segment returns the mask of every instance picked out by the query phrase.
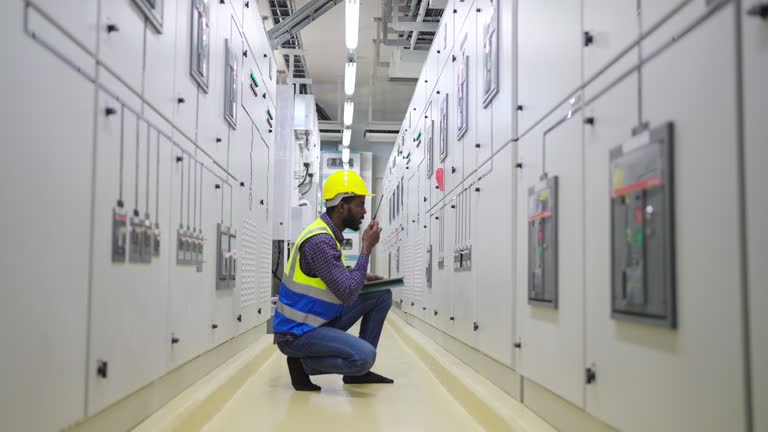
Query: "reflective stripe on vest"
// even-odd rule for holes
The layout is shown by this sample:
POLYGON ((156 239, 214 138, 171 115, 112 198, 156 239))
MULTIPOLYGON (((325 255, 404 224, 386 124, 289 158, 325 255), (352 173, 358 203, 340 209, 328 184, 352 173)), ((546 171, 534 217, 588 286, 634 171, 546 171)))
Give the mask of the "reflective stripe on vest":
MULTIPOLYGON (((308 226, 301 234, 294 245, 290 255, 281 287, 275 313, 274 326, 275 333, 292 333, 300 335, 324 324, 340 315, 343 306, 341 302, 328 288, 320 278, 307 276, 300 267, 301 257, 300 248, 304 241, 316 235, 323 234, 331 235, 336 243, 338 248, 341 252, 341 246, 335 238, 331 229, 320 217, 315 222, 308 226)), ((345 260, 342 252, 342 261, 345 265, 345 260)))

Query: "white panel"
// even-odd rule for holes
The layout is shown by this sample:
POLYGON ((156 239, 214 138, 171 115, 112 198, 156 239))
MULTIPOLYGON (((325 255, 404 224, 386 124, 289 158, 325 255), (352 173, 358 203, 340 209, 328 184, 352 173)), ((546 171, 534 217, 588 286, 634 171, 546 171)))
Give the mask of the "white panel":
POLYGON ((174 78, 174 96, 175 105, 173 119, 175 125, 189 137, 195 139, 197 132, 197 113, 198 107, 197 84, 192 77, 190 72, 191 38, 191 0, 176 0, 176 32, 174 78))
MULTIPOLYGON (((764 265, 768 260, 768 229, 765 216, 768 212, 768 195, 764 191, 764 186, 768 181, 764 167, 768 165, 768 148, 765 144, 768 133, 768 125, 765 121, 768 116, 768 105, 764 96, 768 93, 768 88, 765 78, 768 74, 768 28, 765 21, 754 17, 745 17, 742 26, 743 57, 744 65, 744 81, 745 143, 747 215, 749 287, 751 353, 754 425, 754 430, 768 430, 768 370, 762 366, 768 364, 768 316, 765 312, 768 308, 768 268, 764 265)), ((745 9, 753 6, 755 2, 742 2, 745 9)))
MULTIPOLYGON (((129 218, 137 215, 143 219, 148 212, 150 221, 155 221, 158 214, 163 218, 158 221, 162 232, 170 231, 167 207, 157 209, 157 203, 168 203, 167 181, 160 177, 160 197, 157 196, 158 177, 157 164, 158 139, 155 131, 149 131, 146 122, 127 110, 121 110, 116 100, 100 92, 97 110, 102 114, 108 106, 116 108, 118 113, 110 116, 98 115, 96 176, 99 180, 95 187, 91 306, 90 317, 90 348, 88 370, 92 377, 89 382, 88 413, 95 413, 160 375, 166 362, 165 353, 169 338, 166 332, 166 310, 169 247, 167 242, 161 242, 161 255, 153 258, 151 264, 131 263, 129 259, 121 263, 112 263, 112 228, 113 210, 121 196, 120 189, 122 170, 122 199, 129 218), (102 360, 108 363, 108 377, 97 377, 94 373, 102 360)), ((169 145, 160 140, 160 160, 169 161, 169 145)), ((127 249, 130 258, 130 244, 127 249)))
MULTIPOLYGON (((474 142, 467 142, 468 148, 466 153, 473 154, 478 167, 489 159, 492 153, 492 141, 493 125, 492 106, 483 107, 484 79, 484 32, 493 10, 491 0, 476 0, 476 9, 480 12, 473 12, 476 17, 474 68, 473 71, 474 83, 470 83, 470 107, 475 125, 476 134, 474 142)), ((504 119, 505 124, 510 120, 504 119)))
POLYGON ((199 90, 199 117, 197 145, 201 148, 211 157, 222 166, 226 166, 226 161, 228 145, 227 141, 229 126, 224 119, 225 45, 225 39, 230 38, 232 33, 231 10, 227 4, 223 5, 213 1, 210 8, 211 21, 210 70, 208 93, 199 90))
POLYGON ((643 68, 644 119, 653 127, 673 121, 675 244, 678 329, 674 330, 612 320, 610 316, 610 276, 608 176, 608 151, 630 137, 629 128, 635 125, 636 79, 632 78, 597 101, 587 112, 595 117, 595 127, 586 131, 587 166, 586 201, 587 313, 588 339, 587 364, 595 363, 598 381, 587 387, 588 409, 618 429, 630 431, 665 430, 745 430, 741 280, 738 227, 739 223, 737 146, 722 143, 737 143, 736 102, 733 10, 729 6, 643 68), (710 52, 720 52, 721 56, 711 57, 710 52), (716 196, 717 206, 709 205, 716 196), (702 266, 704 262, 718 265, 702 266))
MULTIPOLYGON (((640 17, 638 13, 638 0, 583 0, 584 8, 584 31, 589 33, 593 38, 593 42, 588 46, 584 48, 584 78, 590 77, 603 67, 639 36, 639 27, 640 17)), ((626 55, 634 65, 637 61, 637 51, 633 50, 630 54, 626 55)), ((614 75, 618 72, 623 72, 624 68, 614 68, 608 75, 614 75)))
POLYGON ((581 52, 583 41, 581 22, 581 1, 566 2, 553 0, 519 2, 518 19, 518 35, 518 74, 519 103, 524 108, 519 114, 519 123, 520 133, 524 132, 577 88, 581 79, 581 52))
POLYGON ((433 92, 439 76, 439 56, 433 46, 430 50, 423 67, 424 69, 423 78, 425 86, 425 97, 428 99, 433 92))
MULTIPOLYGON (((474 329, 474 323, 478 320, 476 306, 476 286, 473 282, 473 271, 454 271, 454 248, 460 246, 458 237, 456 233, 468 228, 470 224, 466 223, 468 210, 475 214, 477 209, 474 202, 476 198, 474 188, 469 188, 462 195, 464 200, 469 200, 469 207, 461 205, 458 196, 464 188, 469 186, 469 182, 463 182, 455 192, 450 195, 446 212, 452 216, 448 219, 452 222, 446 226, 446 231, 450 230, 454 237, 450 244, 446 243, 446 271, 451 279, 454 296, 453 316, 455 317, 455 330, 453 335, 471 346, 476 346, 477 333, 474 329)), ((471 233, 464 233, 462 238, 466 239, 471 233)))
MULTIPOLYGON (((583 176, 581 136, 581 116, 577 115, 546 135, 546 171, 549 176, 558 176, 559 187, 558 264, 558 309, 554 309, 528 304, 528 252, 527 240, 518 242, 518 298, 517 308, 519 334, 522 340, 522 349, 517 351, 517 359, 520 371, 527 377, 549 389, 578 406, 583 406, 583 384, 584 380, 583 347, 584 330, 583 325, 583 205, 582 196, 583 176)), ((519 143, 519 158, 523 165, 521 178, 518 184, 518 239, 527 239, 528 201, 528 188, 538 182, 544 170, 542 163, 542 136, 544 131, 559 120, 568 111, 564 107, 557 110, 556 115, 548 118, 519 143)))
POLYGON ((236 183, 239 188, 239 183, 243 182, 245 187, 250 187, 251 171, 251 148, 253 139, 250 119, 246 115, 241 115, 239 119, 238 130, 230 130, 229 135, 229 160, 228 171, 237 179, 236 183))
POLYGON ((516 240, 514 209, 516 199, 515 174, 512 168, 515 144, 511 142, 507 147, 498 153, 491 162, 480 168, 480 173, 484 177, 475 185, 481 190, 473 194, 472 235, 472 247, 474 281, 477 291, 477 317, 479 324, 477 339, 477 348, 508 365, 512 365, 512 345, 516 265, 514 257, 514 247, 516 240), (502 223, 498 215, 510 215, 502 223))
MULTIPOLYGON (((229 0, 233 11, 233 16, 237 18, 238 23, 243 24, 243 18, 244 4, 246 0, 229 0)), ((256 5, 256 0, 253 0, 254 9, 256 5)), ((251 1, 247 0, 250 7, 251 1)))
POLYGON ((459 185, 463 179, 464 167, 464 147, 461 141, 456 140, 457 122, 457 83, 458 63, 460 56, 458 48, 460 42, 457 40, 454 51, 457 61, 447 65, 443 72, 443 76, 441 79, 444 83, 448 97, 448 125, 447 140, 448 154, 443 164, 445 172, 444 176, 445 180, 445 193, 449 192, 459 185))
POLYGON ((13 44, 20 54, 4 66, 0 89, 6 102, 3 109, 3 155, 0 159, 0 194, 3 198, 3 210, 0 216, 6 245, 0 257, 0 270, 3 280, 0 296, 0 344, 3 348, 0 384, 0 429, 12 431, 57 430, 81 417, 84 412, 89 250, 93 148, 94 86, 23 33, 22 2, 14 1, 7 4, 0 19, 0 36, 9 47, 13 44))
MULTIPOLYGON (((145 27, 146 49, 146 58, 144 86, 143 94, 146 101, 156 108, 159 112, 169 119, 173 118, 175 107, 178 103, 174 90, 174 74, 170 73, 174 67, 176 51, 176 23, 175 19, 177 12, 176 8, 177 2, 188 2, 185 0, 165 0, 161 3, 164 7, 163 16, 170 18, 163 21, 163 34, 158 34, 151 24, 145 27)), ((182 46, 177 49, 183 49, 186 47, 182 46)))
POLYGON ((241 261, 247 256, 247 252, 243 249, 243 219, 247 210, 248 198, 245 188, 234 182, 233 178, 227 177, 228 184, 221 189, 225 198, 224 205, 225 223, 233 230, 237 236, 234 248, 237 252, 236 277, 235 287, 227 289, 216 289, 214 293, 214 315, 213 322, 218 326, 214 331, 215 345, 219 345, 235 335, 236 316, 240 313, 239 293, 236 289, 239 279, 244 273, 241 261))
POLYGON ((136 93, 140 93, 142 89, 142 83, 144 60, 144 39, 145 17, 133 1, 117 0, 102 0, 100 8, 101 17, 99 30, 99 57, 106 66, 136 93), (108 31, 108 26, 115 26, 113 31, 108 31))
POLYGON ((492 145, 494 149, 509 142, 517 135, 517 114, 516 110, 517 102, 516 56, 514 52, 517 45, 517 31, 516 26, 517 0, 510 1, 497 1, 499 20, 498 35, 499 45, 499 73, 498 92, 492 104, 493 129, 492 138, 492 145))
MULTIPOLYGON (((459 41, 458 35, 462 32, 462 28, 470 12, 475 6, 475 0, 454 0, 454 7, 453 11, 455 16, 455 25, 457 38, 456 39, 456 45, 459 41)), ((446 9, 446 12, 449 12, 449 9, 446 9)))
POLYGON ((452 51, 454 43, 454 35, 455 31, 454 26, 454 14, 452 14, 452 5, 450 2, 446 7, 440 22, 440 28, 433 42, 433 50, 435 50, 438 56, 438 73, 442 72, 442 70, 451 59, 452 51))
MULTIPOLYGON (((219 215, 214 219, 201 209, 220 211, 221 205, 213 188, 212 175, 203 169, 199 160, 174 148, 172 158, 171 180, 172 190, 170 204, 171 213, 169 250, 174 254, 170 259, 169 338, 176 337, 180 342, 170 345, 169 368, 180 365, 206 350, 209 344, 213 314, 211 299, 215 268, 215 236, 215 223, 219 221, 219 215), (214 226, 213 230, 207 229, 204 233, 205 241, 203 247, 204 261, 201 273, 193 266, 176 265, 175 254, 177 250, 176 239, 176 229, 188 227, 198 233, 204 227, 214 226), (191 176, 189 166, 189 160, 193 162, 191 176), (178 156, 184 159, 180 162, 175 162, 178 156), (187 213, 192 213, 187 224, 187 213)), ((174 139, 187 151, 194 151, 193 144, 178 136, 174 139)))
MULTIPOLYGON (((43 11, 66 30, 69 34, 88 49, 91 53, 95 54, 96 48, 97 32, 98 10, 98 0, 35 0, 35 4, 39 6, 43 11)), ((12 16, 7 9, 4 13, 12 16)))
MULTIPOLYGON (((481 86, 480 72, 482 67, 482 60, 478 46, 478 28, 477 23, 479 14, 473 9, 469 14, 462 31, 457 38, 456 43, 457 67, 462 60, 462 44, 466 35, 466 52, 468 56, 468 90, 467 94, 468 102, 468 130, 458 142, 464 149, 464 158, 463 171, 464 175, 476 169, 477 165, 478 152, 476 146, 480 135, 482 135, 484 144, 490 145, 491 116, 487 116, 484 109, 481 113, 478 101, 478 90, 481 86), (484 128, 483 133, 480 134, 480 128, 484 128), (479 119, 484 120, 480 124, 479 119)), ((455 74, 455 85, 458 90, 458 73, 455 74)), ((458 108, 455 112, 458 120, 458 108)))

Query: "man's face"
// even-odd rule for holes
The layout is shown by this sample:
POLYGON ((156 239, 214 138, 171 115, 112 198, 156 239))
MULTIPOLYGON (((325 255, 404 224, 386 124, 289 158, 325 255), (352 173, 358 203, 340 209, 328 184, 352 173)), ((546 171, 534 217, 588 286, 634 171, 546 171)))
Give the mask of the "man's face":
POLYGON ((359 231, 364 217, 366 213, 365 204, 365 197, 361 196, 353 197, 350 203, 342 203, 342 210, 344 213, 343 222, 345 227, 354 231, 359 231))

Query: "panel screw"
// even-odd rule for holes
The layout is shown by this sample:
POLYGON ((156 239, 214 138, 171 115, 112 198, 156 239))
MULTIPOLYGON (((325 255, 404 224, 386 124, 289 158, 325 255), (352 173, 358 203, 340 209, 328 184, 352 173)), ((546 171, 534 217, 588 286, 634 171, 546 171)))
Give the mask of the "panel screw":
POLYGON ((522 112, 524 109, 523 105, 518 105, 517 107, 517 111, 522 112))
POLYGON ((248 52, 249 51, 245 50, 243 52, 243 57, 247 58, 248 56, 248 52))
POLYGON ((437 50, 437 54, 440 54, 441 52, 441 50, 437 50))
POLYGON ((116 114, 116 109, 111 107, 107 107, 105 110, 105 114, 108 118, 108 116, 116 114))
POLYGON ((215 323, 214 322, 211 326, 211 328, 215 330, 216 329, 218 328, 218 325, 215 323))
POLYGON ((517 162, 519 163, 515 163, 517 164, 515 165, 517 169, 522 169, 523 167, 523 163, 521 162, 517 162))
POLYGON ((183 161, 183 156, 177 156, 176 158, 176 162, 178 163, 183 161))
POLYGON ((475 192, 480 192, 480 188, 478 187, 476 187, 475 190, 475 192))
POLYGON ((456 168, 454 167, 452 167, 452 173, 456 173, 456 168))
POLYGON ((584 124, 592 126, 595 124, 595 118, 593 117, 586 117, 584 120, 584 124))
POLYGON ((176 344, 180 342, 180 339, 178 337, 174 336, 172 336, 171 341, 172 344, 176 344))
POLYGON ((180 104, 185 103, 185 98, 181 97, 180 97, 178 98, 177 99, 177 103, 180 104))
POLYGON ((435 309, 433 312, 434 316, 437 316, 438 314, 438 310, 435 309))
POLYGON ((264 205, 264 200, 262 200, 264 199, 260 200, 260 205, 264 205))
POLYGON ((473 329, 474 331, 478 331, 479 327, 479 324, 476 322, 474 322, 473 325, 473 329))
POLYGON ((215 188, 216 190, 221 189, 221 185, 219 184, 215 184, 215 188))
POLYGON ((216 144, 217 143, 221 143, 222 141, 222 139, 218 137, 215 139, 216 144))
POLYGON ((436 94, 440 95, 438 94, 441 94, 440 90, 438 90, 437 89, 436 94))
POLYGON ((245 183, 242 181, 241 180, 240 185, 241 187, 245 187, 245 183))
POLYGON ((516 342, 513 344, 514 348, 519 349, 523 348, 522 347, 522 343, 520 342, 516 342))
POLYGON ((475 146, 475 148, 480 148, 480 144, 478 142, 475 146))
POLYGON ((236 319, 238 322, 242 322, 242 315, 240 315, 242 314, 238 315, 236 319))
POLYGON ((245 7, 248 8, 249 8, 250 4, 250 1, 246 1, 245 3, 245 7))
POLYGON ((119 27, 115 24, 108 24, 106 27, 108 33, 117 32, 119 31, 119 27))
POLYGON ((449 318, 450 321, 454 321, 455 319, 456 318, 452 316, 450 317, 449 318))

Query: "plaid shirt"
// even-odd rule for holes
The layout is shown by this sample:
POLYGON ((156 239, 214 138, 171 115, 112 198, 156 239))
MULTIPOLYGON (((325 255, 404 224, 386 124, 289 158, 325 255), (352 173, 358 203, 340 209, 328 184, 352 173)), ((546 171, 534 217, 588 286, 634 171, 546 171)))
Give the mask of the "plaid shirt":
MULTIPOLYGON (((327 286, 330 291, 344 304, 351 304, 356 301, 366 280, 369 258, 367 254, 361 254, 356 265, 352 270, 348 270, 341 261, 341 252, 336 244, 343 244, 344 238, 328 215, 324 213, 320 217, 331 229, 335 239, 325 234, 318 234, 304 241, 300 247, 300 263, 301 269, 307 276, 320 278, 327 286)), ((275 333, 274 343, 296 339, 295 335, 288 333, 275 333)))

